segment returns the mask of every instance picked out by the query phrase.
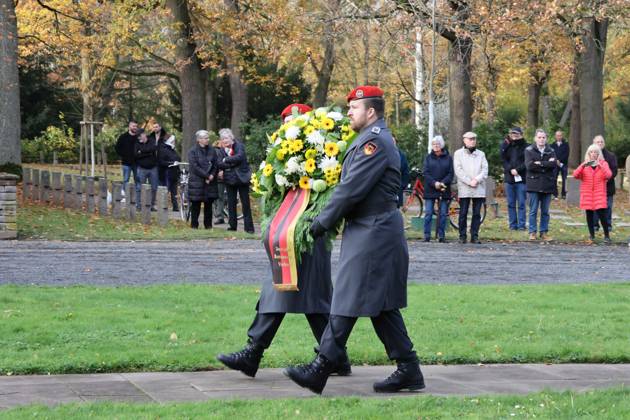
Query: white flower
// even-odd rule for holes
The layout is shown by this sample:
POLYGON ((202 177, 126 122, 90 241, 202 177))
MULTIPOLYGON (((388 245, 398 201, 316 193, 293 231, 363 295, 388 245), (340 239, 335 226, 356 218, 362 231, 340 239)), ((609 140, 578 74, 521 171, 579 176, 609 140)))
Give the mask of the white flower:
POLYGON ((297 173, 302 173, 302 168, 300 164, 300 159, 296 156, 292 156, 294 157, 289 158, 286 164, 285 168, 285 172, 287 175, 297 173))
POLYGON ((281 136, 278 136, 275 141, 273 145, 274 146, 278 146, 282 141, 283 140, 279 137, 281 136))
POLYGON ((325 137, 321 134, 319 130, 315 130, 309 134, 306 139, 308 143, 315 146, 320 145, 324 146, 323 145, 325 141, 325 137))
POLYGON ((324 116, 328 113, 328 108, 326 107, 320 107, 315 110, 315 115, 320 118, 324 116))
POLYGON ((328 113, 327 116, 335 121, 339 121, 343 119, 343 115, 341 113, 334 111, 332 111, 328 113))
POLYGON ((286 139, 294 140, 295 139, 299 136, 300 132, 301 131, 299 127, 295 126, 291 126, 286 129, 285 134, 286 139))
POLYGON ((276 174, 275 177, 275 183, 282 187, 288 187, 291 185, 286 177, 282 175, 276 174))
POLYGON ((264 168, 266 165, 266 161, 263 160, 260 165, 259 168, 259 170, 265 169, 264 168))
POLYGON ((269 155, 273 149, 273 146, 268 146, 266 149, 266 154, 269 155))
POLYGON ((336 157, 332 157, 324 156, 319 164, 320 170, 321 168, 323 172, 324 171, 328 169, 334 169, 336 168, 338 164, 338 159, 337 161, 336 157))

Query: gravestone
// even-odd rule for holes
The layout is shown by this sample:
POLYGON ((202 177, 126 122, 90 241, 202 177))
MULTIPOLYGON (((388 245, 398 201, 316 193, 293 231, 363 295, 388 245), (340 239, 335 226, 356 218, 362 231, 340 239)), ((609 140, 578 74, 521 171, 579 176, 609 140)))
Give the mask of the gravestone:
POLYGON ((40 199, 41 194, 40 189, 40 171, 37 169, 33 169, 32 172, 32 183, 33 187, 31 193, 32 202, 33 201, 39 201, 40 199))
POLYGON ((167 187, 163 186, 159 186, 157 192, 156 202, 156 206, 158 211, 158 224, 161 226, 167 226, 169 218, 168 195, 168 191, 167 187))
POLYGON ((63 204, 64 208, 74 208, 74 198, 73 191, 72 174, 64 174, 64 191, 63 204))
POLYGON ((125 193, 126 217, 131 221, 135 221, 136 215, 136 206, 135 195, 136 197, 135 185, 130 183, 124 184, 125 193))
POLYGON ((83 206, 83 177, 80 175, 74 175, 74 198, 73 205, 74 209, 78 210, 82 210, 83 206))
POLYGON ((0 239, 17 239, 17 182, 19 178, 17 175, 5 173, 0 173, 0 239))
POLYGON ((567 191, 566 202, 567 206, 572 207, 578 207, 580 202, 580 187, 581 181, 572 177, 567 177, 567 191))
POLYGON ((107 194, 108 196, 107 182, 105 179, 101 178, 98 183, 99 187, 99 202, 98 206, 99 210, 99 214, 102 216, 108 216, 108 209, 107 194))
POLYGON ((141 187, 141 211, 142 223, 146 225, 151 225, 151 185, 147 184, 143 184, 141 187))
POLYGON ((123 211, 122 202, 122 182, 112 182, 112 215, 114 219, 118 219, 122 218, 123 211))
POLYGON ((30 168, 23 168, 23 180, 22 184, 23 192, 23 200, 31 200, 32 198, 32 172, 30 168))
POLYGON ((86 212, 91 214, 95 212, 96 205, 95 204, 95 182, 94 177, 89 176, 91 177, 87 177, 85 185, 86 199, 86 212))
POLYGON ((52 180, 52 201, 55 206, 61 206, 62 196, 61 173, 57 172, 51 172, 52 180))

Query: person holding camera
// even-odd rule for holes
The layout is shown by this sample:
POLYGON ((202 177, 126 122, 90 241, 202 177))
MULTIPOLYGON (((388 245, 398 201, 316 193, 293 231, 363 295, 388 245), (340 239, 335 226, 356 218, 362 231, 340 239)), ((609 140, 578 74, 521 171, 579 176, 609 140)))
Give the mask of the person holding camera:
POLYGON ((595 215, 597 214, 602 225, 605 237, 604 239, 605 243, 610 243, 609 230, 609 225, 607 221, 607 182, 612 176, 612 172, 607 162, 604 158, 602 151, 596 144, 592 144, 587 150, 585 156, 585 160, 573 173, 574 178, 582 181, 580 185, 580 208, 585 210, 588 228, 591 241, 594 241, 595 225, 595 215))
POLYGON ((444 138, 438 135, 433 138, 431 142, 432 151, 425 158, 423 167, 424 181, 425 215, 424 224, 424 242, 430 242, 431 233, 432 219, 434 212, 434 207, 437 201, 439 207, 437 219, 437 227, 439 242, 445 242, 445 230, 451 193, 450 183, 451 185, 454 176, 453 159, 445 148, 444 138))

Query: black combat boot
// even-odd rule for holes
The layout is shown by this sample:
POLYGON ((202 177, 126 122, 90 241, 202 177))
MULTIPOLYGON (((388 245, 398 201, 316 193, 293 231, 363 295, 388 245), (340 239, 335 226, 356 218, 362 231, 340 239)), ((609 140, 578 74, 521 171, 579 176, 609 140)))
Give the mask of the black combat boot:
MULTIPOLYGON (((351 364, 349 358, 347 354, 347 349, 343 356, 343 360, 335 367, 331 374, 339 376, 350 376, 352 373, 351 364)), ((319 353, 319 346, 315 346, 314 349, 315 354, 318 355, 319 353)))
POLYGON ((397 392, 404 389, 415 390, 419 390, 425 388, 424 380, 418 362, 414 361, 415 362, 399 363, 397 366, 397 370, 390 375, 387 379, 373 384, 373 388, 375 392, 397 392))
POLYGON ((307 388, 313 392, 319 394, 321 394, 331 373, 335 370, 335 365, 327 359, 323 355, 319 354, 311 363, 304 365, 286 368, 283 370, 283 374, 302 387, 307 388))
POLYGON ((219 354, 217 357, 218 360, 231 369, 241 371, 246 375, 254 378, 258 369, 260 361, 263 356, 264 348, 255 344, 249 343, 240 351, 228 354, 219 354))

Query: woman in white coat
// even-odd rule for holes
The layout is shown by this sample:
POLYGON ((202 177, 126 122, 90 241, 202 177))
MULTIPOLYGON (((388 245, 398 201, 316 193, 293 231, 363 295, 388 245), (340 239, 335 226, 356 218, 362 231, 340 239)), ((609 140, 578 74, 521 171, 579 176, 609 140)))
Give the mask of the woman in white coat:
POLYGON ((466 132, 463 136, 464 147, 455 151, 453 160, 454 162, 454 171, 457 178, 457 182, 459 203, 459 237, 460 243, 466 243, 467 239, 467 214, 472 200, 472 218, 470 230, 471 238, 471 243, 480 243, 478 235, 481 222, 481 207, 485 201, 486 193, 485 182, 488 175, 488 163, 484 153, 480 150, 476 149, 477 135, 472 132, 466 132))

